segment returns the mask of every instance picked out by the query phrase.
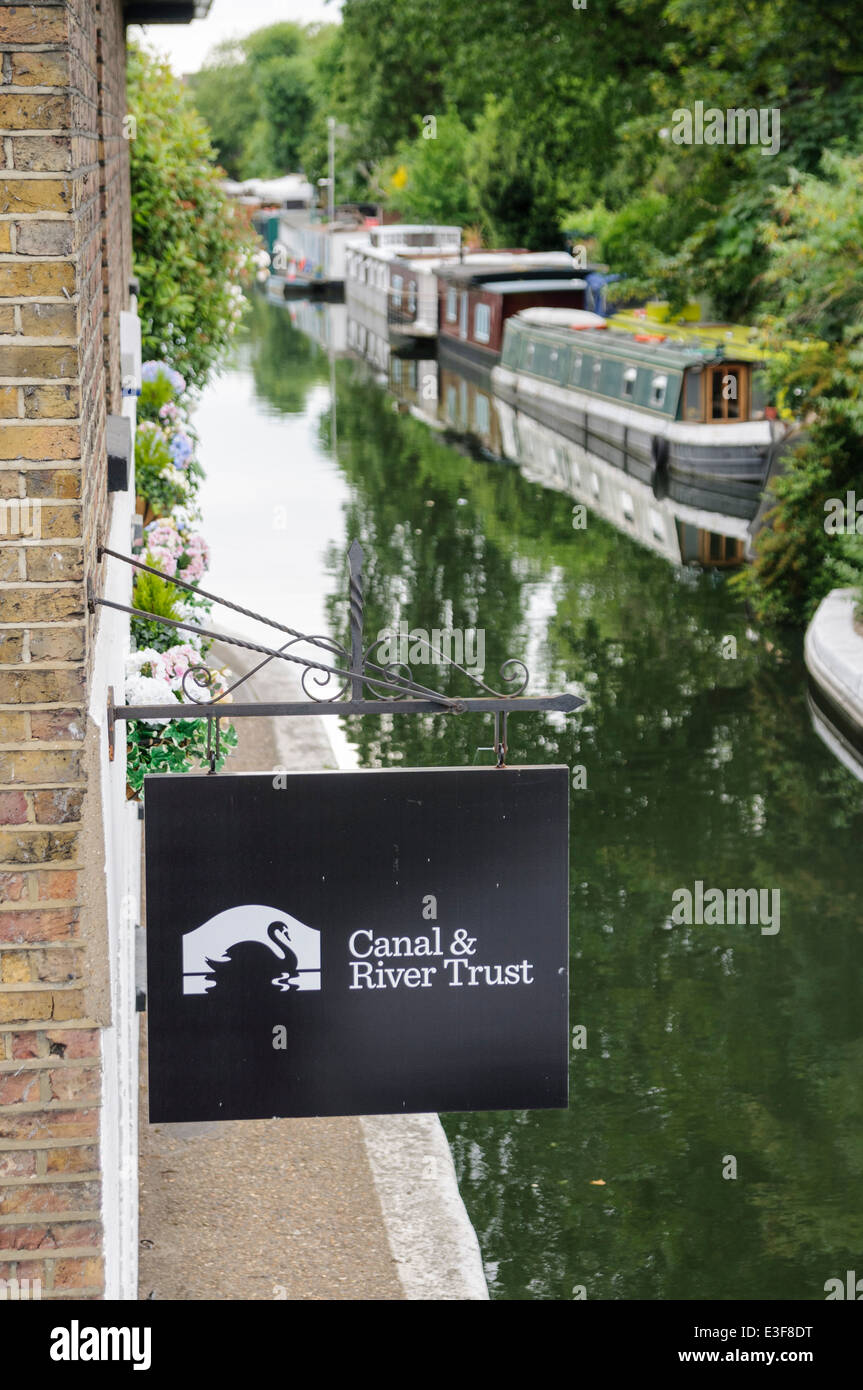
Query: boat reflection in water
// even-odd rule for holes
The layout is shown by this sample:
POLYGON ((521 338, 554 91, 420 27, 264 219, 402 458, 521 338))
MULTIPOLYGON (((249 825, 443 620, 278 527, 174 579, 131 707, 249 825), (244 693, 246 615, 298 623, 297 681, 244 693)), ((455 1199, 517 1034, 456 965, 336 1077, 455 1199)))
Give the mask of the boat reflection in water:
MULTIPOLYGON (((298 328, 332 355, 346 354, 367 364, 375 381, 389 390, 398 405, 444 436, 449 444, 479 459, 516 464, 526 479, 565 494, 633 539, 676 565, 691 564, 728 569, 744 562, 750 538, 750 525, 760 498, 754 490, 745 515, 729 515, 721 511, 675 495, 674 481, 669 484, 669 496, 657 497, 652 487, 628 471, 584 449, 579 443, 493 393, 489 373, 470 368, 465 373, 420 354, 429 350, 427 344, 393 345, 384 317, 357 305, 343 306, 297 301, 285 306, 298 328)), ((735 513, 740 507, 739 497, 731 503, 735 513)))
POLYGON ((813 680, 810 674, 807 685, 807 704, 814 731, 828 749, 859 781, 863 783, 863 736, 859 728, 837 702, 830 698, 829 694, 813 680))
MULTIPOLYGON (((526 479, 566 494, 617 529, 673 563, 729 568, 744 562, 749 535, 749 519, 690 504, 671 495, 659 499, 648 484, 585 449, 580 444, 495 395, 490 387, 445 367, 440 369, 437 427, 442 424, 471 442, 471 451, 478 456, 516 463, 526 479)), ((752 512, 754 516, 758 497, 753 497, 752 512)), ((399 389, 391 379, 390 389, 399 389)))

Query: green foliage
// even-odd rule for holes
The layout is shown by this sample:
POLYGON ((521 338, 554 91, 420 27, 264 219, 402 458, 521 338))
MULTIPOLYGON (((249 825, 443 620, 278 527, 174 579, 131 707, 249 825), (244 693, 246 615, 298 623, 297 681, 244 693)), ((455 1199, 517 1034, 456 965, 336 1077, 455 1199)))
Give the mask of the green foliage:
POLYGON ((530 142, 528 158, 515 100, 497 101, 489 99, 478 121, 471 151, 470 181, 475 195, 480 221, 491 245, 551 249, 562 249, 563 241, 560 230, 560 210, 555 172, 535 142, 530 142))
POLYGON ((329 102, 339 30, 337 26, 278 23, 252 33, 245 39, 219 44, 202 70, 190 79, 196 106, 207 121, 218 157, 228 173, 236 179, 279 176, 311 162, 315 176, 326 172, 326 109, 329 102))
MULTIPOLYGON (((159 370, 153 380, 144 380, 138 399, 136 413, 138 424, 146 420, 159 424, 159 411, 166 404, 175 403, 184 421, 188 422, 189 408, 182 396, 178 399, 174 383, 164 370, 159 370)), ((187 422, 185 428, 188 434, 189 427, 187 422)))
POLYGON ((453 111, 435 118, 435 128, 417 118, 417 131, 412 139, 400 141, 393 156, 382 165, 379 177, 387 193, 387 204, 410 221, 462 225, 472 224, 479 217, 479 206, 470 179, 472 140, 470 131, 453 111), (407 177, 403 187, 392 177, 403 169, 407 177))
POLYGON ((664 244, 664 232, 669 218, 669 199, 662 194, 648 193, 630 203, 615 216, 607 226, 602 237, 603 257, 622 275, 639 275, 646 264, 655 257, 656 247, 664 244))
MULTIPOLYGON (((169 581, 139 570, 134 583, 132 598, 132 607, 170 619, 179 619, 180 592, 169 581)), ((165 652, 179 640, 177 630, 139 618, 131 618, 130 631, 135 650, 149 649, 165 652)))
POLYGON ((863 535, 856 531, 852 533, 838 535, 835 539, 835 551, 827 560, 827 569, 833 584, 838 587, 848 587, 856 589, 856 615, 859 621, 863 621, 863 535))
POLYGON ((792 175, 793 182, 776 197, 775 219, 763 229, 773 258, 765 279, 771 299, 776 301, 789 328, 797 335, 810 332, 817 338, 835 342, 842 339, 847 325, 863 322, 863 156, 842 156, 826 151, 819 174, 792 175))
POLYGON ((219 162, 230 176, 237 179, 248 176, 273 173, 270 168, 246 167, 250 136, 260 115, 259 96, 250 82, 248 69, 244 66, 242 53, 232 40, 218 46, 205 67, 190 77, 189 85, 196 108, 207 122, 219 162))
POLYGON ((822 177, 802 175, 790 188, 777 192, 777 219, 764 230, 772 261, 765 276, 773 312, 767 320, 771 338, 783 345, 768 371, 783 403, 809 419, 805 440, 785 475, 775 480, 772 489, 777 501, 769 529, 761 534, 754 566, 738 580, 759 618, 796 623, 807 621, 822 597, 837 583, 837 572, 850 584, 860 562, 857 546, 825 532, 825 501, 863 490, 863 253, 860 246, 863 221, 859 200, 863 158, 825 156, 822 177), (815 336, 798 340, 801 331, 815 336))
MULTIPOLYGON (((181 719, 159 726, 141 721, 129 721, 127 737, 127 784, 134 796, 142 796, 144 777, 149 773, 183 773, 198 768, 210 768, 207 756, 207 719, 181 719)), ((238 744, 235 726, 222 722, 216 769, 221 770, 230 751, 238 744)))
POLYGON ((174 467, 167 437, 159 428, 138 428, 135 433, 135 484, 137 493, 147 499, 153 509, 162 514, 169 512, 173 507, 187 503, 189 496, 189 487, 184 473, 174 467))
POLYGON ((128 58, 128 105, 136 121, 136 134, 130 145, 134 264, 141 285, 140 302, 144 358, 167 358, 192 387, 201 388, 230 344, 236 317, 236 302, 231 292, 253 243, 248 230, 221 192, 214 154, 204 124, 189 103, 183 88, 165 64, 132 46, 128 58))

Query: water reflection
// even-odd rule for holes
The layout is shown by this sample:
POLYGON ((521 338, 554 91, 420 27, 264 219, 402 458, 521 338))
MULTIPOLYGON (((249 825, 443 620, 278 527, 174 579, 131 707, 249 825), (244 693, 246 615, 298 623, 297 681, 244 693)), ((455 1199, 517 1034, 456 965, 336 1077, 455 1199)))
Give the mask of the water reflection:
MULTIPOLYGON (((479 1236, 494 1297, 568 1300, 578 1284, 594 1299, 822 1299, 825 1281, 858 1266, 863 1235, 863 938, 860 909, 861 786, 813 733, 799 652, 783 661, 757 638, 717 570, 688 567, 679 508, 644 497, 631 480, 600 469, 588 526, 573 529, 573 503, 595 487, 581 460, 543 428, 478 405, 478 383, 443 379, 437 399, 423 399, 427 360, 400 364, 399 409, 355 361, 305 352, 283 308, 270 308, 286 327, 257 322, 252 356, 260 414, 301 401, 322 450, 308 466, 327 470, 326 451, 334 452, 344 492, 325 579, 332 636, 345 638, 343 537, 357 535, 368 545, 366 623, 370 635, 396 626, 484 628, 487 677, 510 655, 530 653, 534 688, 583 691, 590 704, 573 719, 525 716, 511 721, 512 762, 563 762, 583 772, 572 795, 572 1022, 587 1029, 587 1048, 573 1052, 570 1111, 445 1116, 464 1196, 479 1236), (671 926, 672 893, 699 880, 728 887, 757 885, 781 890, 781 931, 773 937, 747 927, 671 926), (449 391, 470 410, 473 441, 449 448, 449 391), (313 361, 318 382, 334 381, 334 397, 311 388, 313 361), (632 518, 621 512, 616 487, 630 491, 632 518), (722 1178, 730 1155, 737 1160, 737 1179, 722 1178)), ((392 716, 348 722, 364 767, 469 764, 491 732, 475 719, 392 716)), ((439 668, 415 673, 449 688, 439 668)))

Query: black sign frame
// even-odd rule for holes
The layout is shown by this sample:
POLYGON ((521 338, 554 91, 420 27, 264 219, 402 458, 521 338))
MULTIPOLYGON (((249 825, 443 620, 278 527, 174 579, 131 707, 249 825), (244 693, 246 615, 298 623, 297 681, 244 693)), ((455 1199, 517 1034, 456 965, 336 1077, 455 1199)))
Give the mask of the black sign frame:
POLYGON ((151 1122, 469 1110, 564 1108, 568 1105, 569 775, 565 766, 511 766, 369 771, 148 776, 145 783, 148 949, 148 1016, 151 1122))

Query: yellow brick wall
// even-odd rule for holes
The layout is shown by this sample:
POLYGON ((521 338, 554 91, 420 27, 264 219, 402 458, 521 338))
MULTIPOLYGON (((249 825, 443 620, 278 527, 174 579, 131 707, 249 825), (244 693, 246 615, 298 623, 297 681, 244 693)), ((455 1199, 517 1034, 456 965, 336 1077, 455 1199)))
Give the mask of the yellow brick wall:
POLYGON ((0 667, 0 1278, 40 1279, 43 1297, 100 1297, 103 1285, 99 1159, 100 1035, 96 1020, 86 1016, 87 981, 96 967, 86 935, 87 913, 97 910, 102 885, 86 881, 81 849, 89 818, 98 818, 98 787, 88 787, 84 754, 89 675, 96 619, 86 608, 86 580, 100 588, 95 556, 108 516, 105 443, 106 414, 121 410, 118 315, 127 305, 130 250, 128 151, 121 127, 126 105, 122 0, 41 1, 33 4, 0 4, 0 667))

